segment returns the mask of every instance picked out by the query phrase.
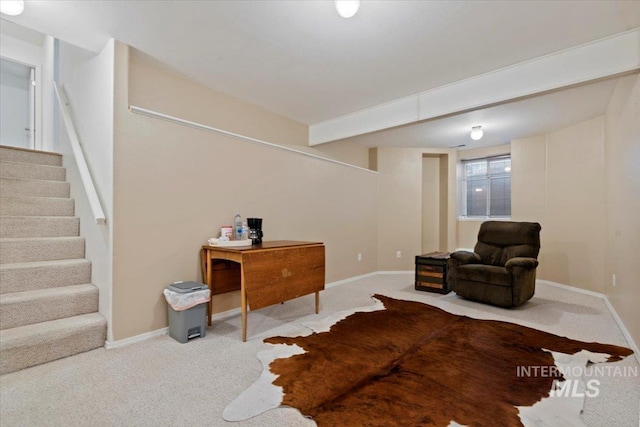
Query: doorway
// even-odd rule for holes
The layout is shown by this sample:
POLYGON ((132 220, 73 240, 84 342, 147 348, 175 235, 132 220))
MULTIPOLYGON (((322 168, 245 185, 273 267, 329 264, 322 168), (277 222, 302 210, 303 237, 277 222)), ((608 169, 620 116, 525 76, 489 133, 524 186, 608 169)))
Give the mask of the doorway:
POLYGON ((35 125, 36 121, 35 102, 35 68, 4 58, 0 58, 0 145, 31 149, 35 149, 35 125))

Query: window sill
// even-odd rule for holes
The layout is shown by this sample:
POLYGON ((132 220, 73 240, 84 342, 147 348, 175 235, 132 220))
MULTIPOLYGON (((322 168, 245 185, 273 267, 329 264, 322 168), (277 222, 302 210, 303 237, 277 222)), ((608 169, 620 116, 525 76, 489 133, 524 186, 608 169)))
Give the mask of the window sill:
POLYGON ((474 222, 495 221, 511 221, 511 217, 473 217, 459 216, 457 221, 466 222, 474 222))

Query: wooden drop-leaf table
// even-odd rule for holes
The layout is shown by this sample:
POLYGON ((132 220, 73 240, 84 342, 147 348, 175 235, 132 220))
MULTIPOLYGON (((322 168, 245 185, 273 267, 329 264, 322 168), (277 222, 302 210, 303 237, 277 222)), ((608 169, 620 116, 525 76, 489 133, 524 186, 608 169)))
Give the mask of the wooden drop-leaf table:
MULTIPOLYGON (((319 310, 319 293, 325 287, 325 245, 320 242, 290 241, 266 241, 257 245, 233 247, 215 246, 206 245, 202 247, 201 256, 204 280, 211 290, 211 296, 237 290, 241 290, 242 338, 246 342, 247 328, 247 308, 255 310, 315 292, 315 304, 316 314, 319 310)), ((210 299, 207 312, 207 322, 210 326, 213 307, 213 298, 210 299)))

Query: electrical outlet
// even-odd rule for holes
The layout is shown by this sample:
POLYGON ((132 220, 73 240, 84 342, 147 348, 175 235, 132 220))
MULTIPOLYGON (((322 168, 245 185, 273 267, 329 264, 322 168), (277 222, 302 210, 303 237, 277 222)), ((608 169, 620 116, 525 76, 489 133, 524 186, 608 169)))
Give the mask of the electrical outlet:
POLYGON ((616 285, 616 275, 614 272, 612 275, 612 286, 615 287, 616 285))
POLYGON ((362 261, 362 253, 358 253, 357 257, 358 261, 362 261))
POLYGON ((397 251, 396 254, 396 258, 401 258, 402 254, 401 255, 401 251, 397 251))

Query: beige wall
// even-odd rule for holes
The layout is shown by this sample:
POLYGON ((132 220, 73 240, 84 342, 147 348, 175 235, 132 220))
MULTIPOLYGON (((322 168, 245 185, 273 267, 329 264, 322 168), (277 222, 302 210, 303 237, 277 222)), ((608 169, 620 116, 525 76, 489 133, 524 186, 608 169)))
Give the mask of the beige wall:
POLYGON ((369 150, 368 148, 353 142, 345 141, 338 141, 327 143, 314 146, 314 148, 320 152, 324 153, 330 157, 340 161, 364 168, 369 168, 369 150))
POLYGON ((131 73, 129 96, 131 105, 159 111, 165 114, 187 119, 199 123, 280 145, 289 145, 308 146, 308 126, 293 121, 277 114, 219 92, 207 88, 187 78, 180 76, 155 59, 131 47, 130 59, 131 67, 135 72, 131 73))
POLYGON ((547 249, 546 204, 547 183, 546 176, 547 164, 546 135, 514 140, 511 144, 512 174, 511 178, 512 184, 512 219, 519 221, 539 222, 542 226, 541 235, 541 251, 538 258, 540 262, 537 271, 537 279, 546 279, 546 265, 545 258, 547 249))
POLYGON ((412 270, 414 261, 413 257, 421 253, 422 247, 421 229, 422 219, 422 153, 416 149, 388 148, 377 148, 377 164, 379 175, 379 186, 378 195, 379 199, 378 248, 378 270, 412 270), (402 258, 396 258, 396 251, 401 251, 402 258))
MULTIPOLYGON (((134 52, 129 59, 127 46, 118 43, 116 47, 116 93, 114 171, 115 214, 114 237, 113 320, 114 339, 119 340, 165 327, 167 323, 163 287, 176 280, 201 280, 199 249, 206 239, 217 235, 220 225, 228 224, 236 213, 264 218, 265 238, 271 240, 284 239, 322 241, 326 244, 327 282, 376 271, 377 173, 202 131, 132 113, 127 108, 129 95, 133 104, 193 120, 211 119, 213 126, 272 142, 299 140, 303 125, 279 117, 277 126, 265 119, 272 114, 205 89, 151 62, 134 52), (363 253, 363 261, 357 262, 357 253, 363 253)), ((214 297, 214 313, 240 306, 237 292, 214 297)), ((313 310, 312 296, 308 306, 313 310)))
POLYGON ((542 261, 545 265, 545 276, 554 281, 599 292, 603 292, 604 280, 604 231, 605 227, 604 158, 603 117, 594 119, 547 135, 547 177, 545 228, 544 238, 545 246, 542 261))
POLYGON ((457 152, 458 161, 476 159, 494 156, 498 156, 502 155, 509 154, 511 150, 510 144, 503 144, 501 145, 470 149, 461 150, 457 152))
MULTIPOLYGON (((514 140, 511 144, 512 163, 517 162, 517 168, 512 167, 512 217, 522 221, 527 221, 545 223, 545 218, 547 161, 546 135, 514 140)), ((543 229, 543 233, 547 230, 543 229)))
POLYGON ((636 343, 640 343, 640 263, 638 263, 638 254, 640 250, 640 91, 640 78, 637 74, 620 79, 610 103, 605 119, 606 192, 606 215, 607 219, 605 252, 606 256, 605 273, 605 292, 636 343), (612 283, 612 274, 616 274, 616 287, 612 283))
MULTIPOLYGON (((455 194, 455 150, 431 150, 412 148, 381 148, 376 149, 371 157, 376 159, 378 175, 378 269, 394 271, 401 270, 413 270, 415 265, 415 255, 422 253, 423 190, 423 156, 428 155, 446 155, 448 167, 447 194, 455 194), (401 258, 396 257, 397 250, 401 252, 401 258)), ((455 244, 455 199, 447 197, 443 202, 447 207, 446 222, 440 214, 440 220, 447 228, 445 249, 452 249, 455 244)), ((441 190, 441 196, 445 196, 441 190)))
POLYGON ((542 226, 539 278, 599 292, 603 292, 605 282, 603 261, 605 254, 604 231, 605 227, 604 148, 604 117, 597 118, 539 137, 512 141, 512 219, 518 221, 530 220, 540 222, 542 226))
POLYGON ((457 240, 456 249, 472 250, 475 246, 479 230, 481 223, 485 220, 457 220, 457 240))

